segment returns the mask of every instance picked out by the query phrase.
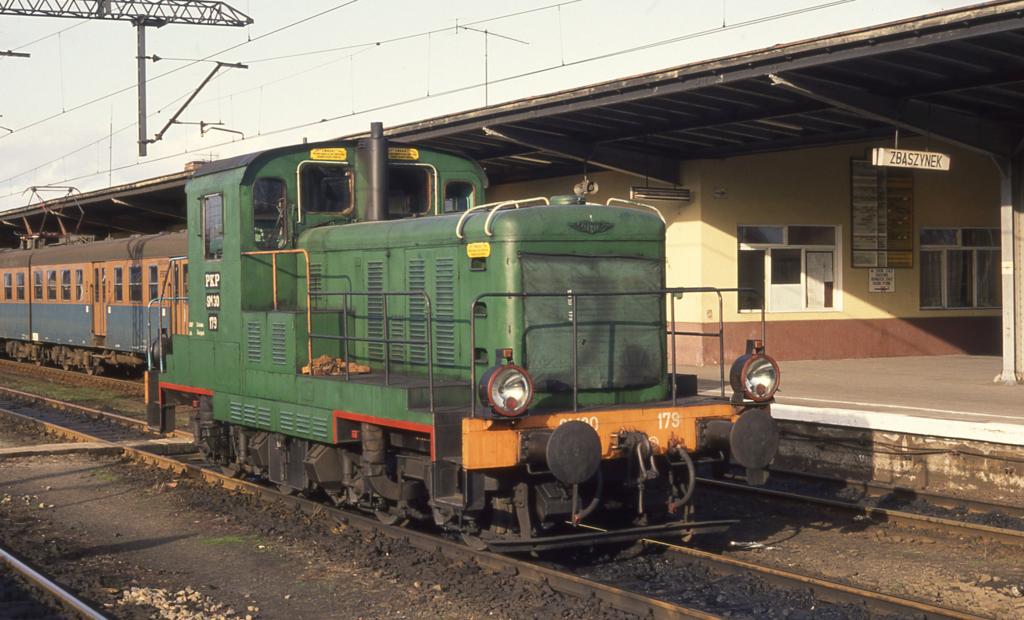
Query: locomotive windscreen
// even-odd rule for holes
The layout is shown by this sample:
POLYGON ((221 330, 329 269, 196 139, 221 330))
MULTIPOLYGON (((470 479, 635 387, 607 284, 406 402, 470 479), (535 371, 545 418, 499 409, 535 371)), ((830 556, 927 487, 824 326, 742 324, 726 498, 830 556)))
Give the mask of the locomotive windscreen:
POLYGON ((524 293, 566 292, 564 297, 528 297, 524 300, 526 339, 524 361, 539 392, 572 391, 572 313, 576 312, 579 390, 637 388, 655 385, 664 378, 665 328, 662 316, 664 300, 661 294, 635 296, 577 297, 575 309, 567 292, 585 293, 659 290, 663 287, 662 261, 630 257, 521 254, 521 261, 524 293))

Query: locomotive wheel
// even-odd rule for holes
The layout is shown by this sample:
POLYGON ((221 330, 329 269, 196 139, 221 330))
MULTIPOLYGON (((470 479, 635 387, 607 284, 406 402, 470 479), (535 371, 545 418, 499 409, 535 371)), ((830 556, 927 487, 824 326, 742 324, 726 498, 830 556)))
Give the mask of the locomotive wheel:
POLYGON ((406 526, 409 522, 409 518, 403 518, 400 516, 387 511, 375 510, 374 514, 378 520, 384 525, 402 527, 406 526))
POLYGON ((488 548, 486 543, 478 536, 462 532, 460 536, 462 540, 467 546, 476 551, 484 551, 488 548))

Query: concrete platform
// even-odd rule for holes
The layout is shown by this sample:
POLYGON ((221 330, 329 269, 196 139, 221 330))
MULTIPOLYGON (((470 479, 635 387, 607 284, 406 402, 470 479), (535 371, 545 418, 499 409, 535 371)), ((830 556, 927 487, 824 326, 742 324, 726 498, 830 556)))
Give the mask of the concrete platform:
MULTIPOLYGON (((773 415, 779 419, 872 430, 1024 446, 1024 386, 1007 386, 994 383, 994 378, 999 374, 1001 361, 998 357, 957 355, 949 356, 793 361, 781 363, 782 387, 773 406, 773 415)), ((698 374, 701 392, 718 393, 718 367, 693 367, 684 371, 698 374)))

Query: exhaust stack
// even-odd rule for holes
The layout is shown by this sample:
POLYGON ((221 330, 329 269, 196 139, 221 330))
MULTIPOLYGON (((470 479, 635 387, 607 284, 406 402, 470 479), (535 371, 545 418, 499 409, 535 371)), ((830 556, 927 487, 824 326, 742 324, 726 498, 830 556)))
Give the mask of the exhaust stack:
POLYGON ((387 174, 388 152, 387 140, 384 134, 382 122, 371 122, 370 137, 365 142, 365 154, 364 165, 368 165, 368 172, 366 176, 368 182, 369 198, 365 212, 365 221, 379 221, 387 219, 387 195, 388 181, 387 174))

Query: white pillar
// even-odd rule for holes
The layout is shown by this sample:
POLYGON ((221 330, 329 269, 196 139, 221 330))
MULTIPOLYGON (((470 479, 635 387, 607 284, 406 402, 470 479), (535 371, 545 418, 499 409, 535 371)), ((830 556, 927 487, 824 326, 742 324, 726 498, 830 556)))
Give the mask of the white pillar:
POLYGON ((1021 229, 1023 211, 1020 182, 1021 162, 1016 160, 998 162, 1001 180, 1001 199, 1000 216, 1002 321, 1002 363, 1001 382, 1010 385, 1024 382, 1024 289, 1024 236, 1021 229))

